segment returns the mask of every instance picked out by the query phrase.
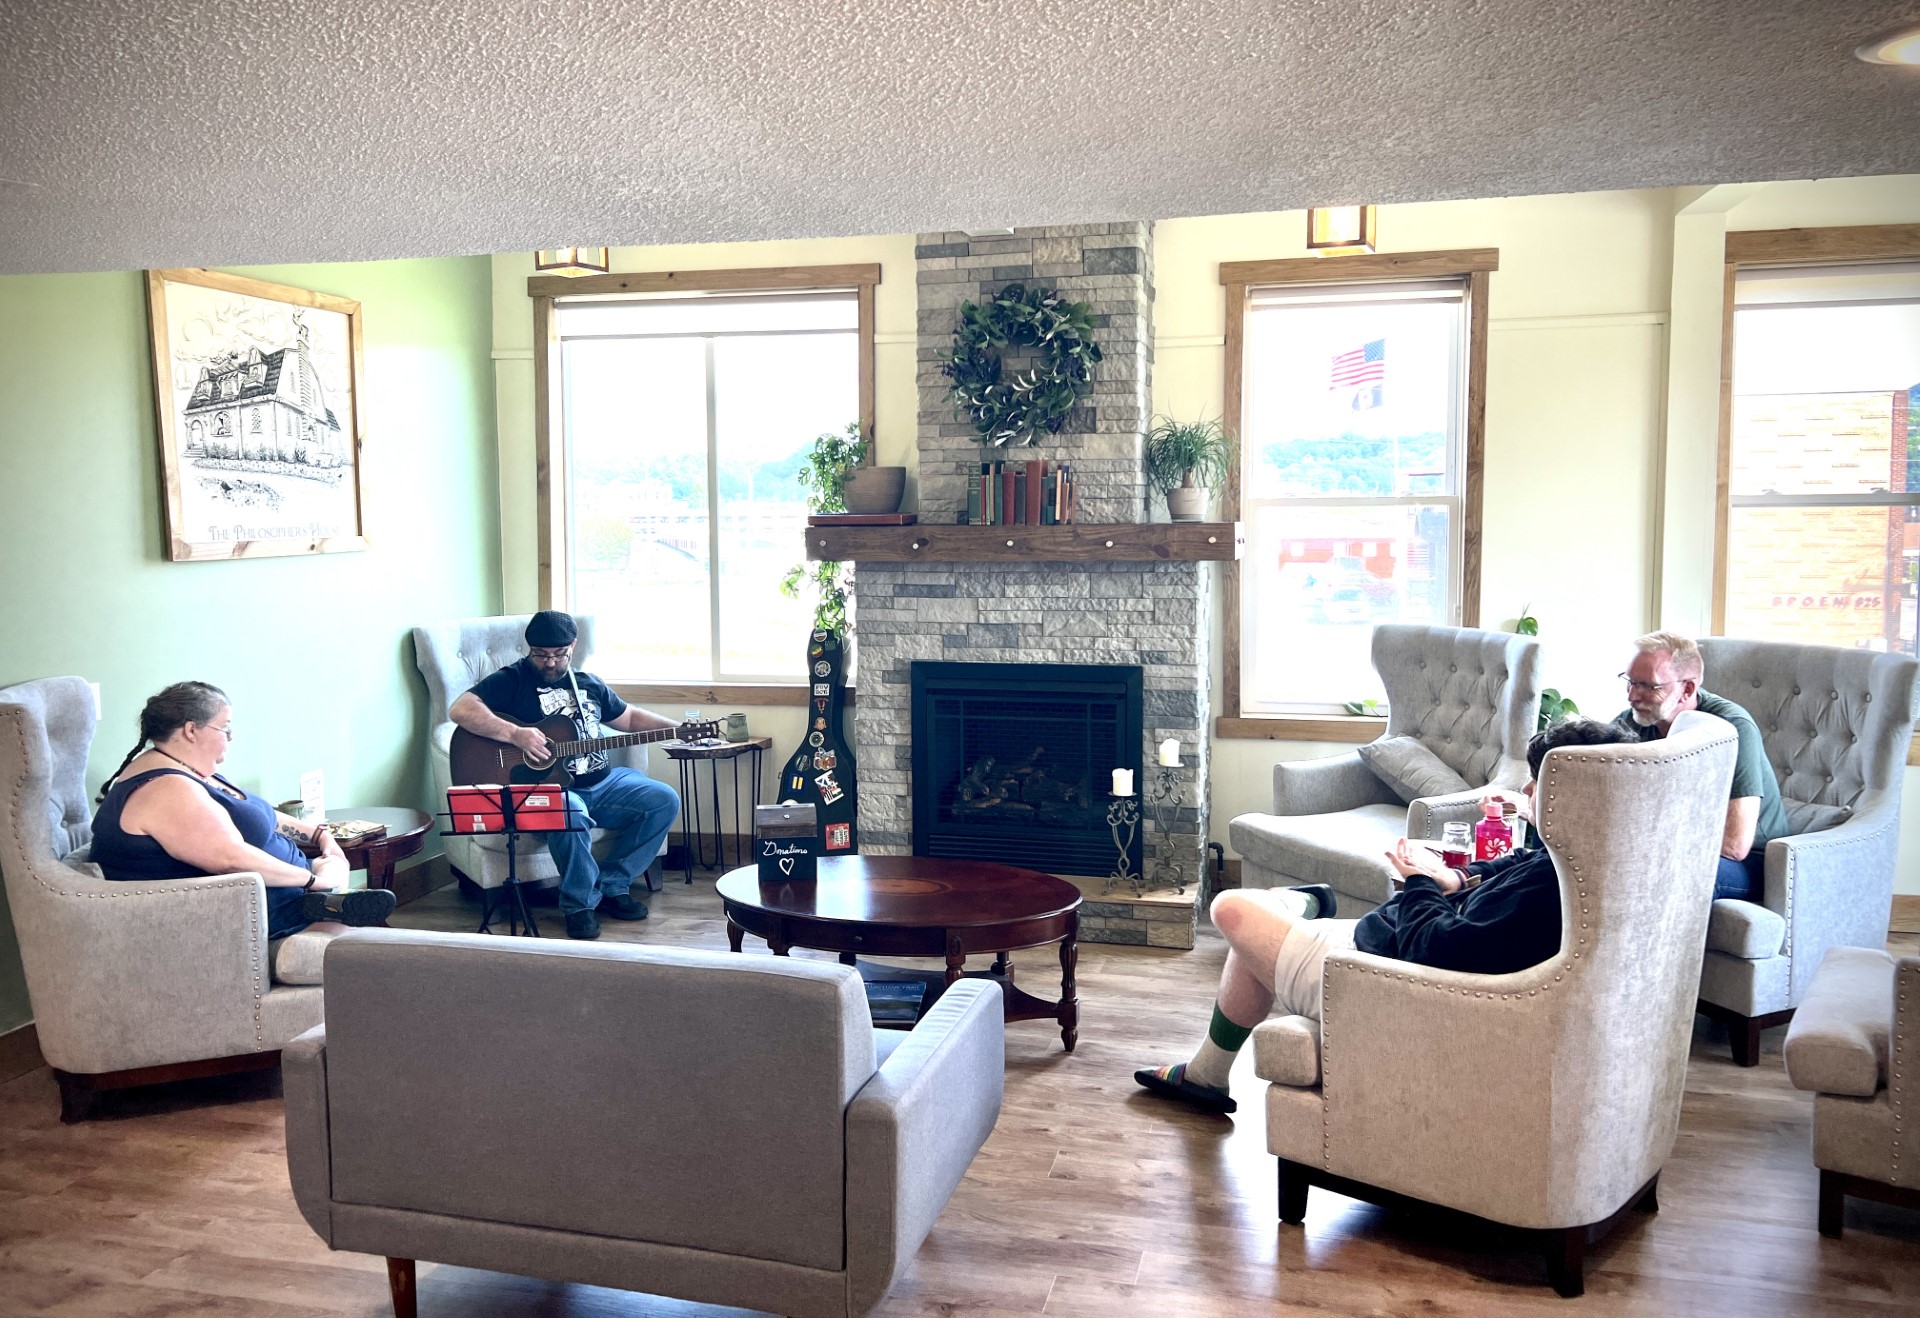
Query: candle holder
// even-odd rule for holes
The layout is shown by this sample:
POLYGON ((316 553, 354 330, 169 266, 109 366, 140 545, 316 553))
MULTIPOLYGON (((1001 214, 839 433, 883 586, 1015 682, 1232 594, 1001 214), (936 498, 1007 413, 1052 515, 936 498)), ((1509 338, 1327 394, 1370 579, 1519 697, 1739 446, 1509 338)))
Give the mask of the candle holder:
POLYGON ((1129 796, 1113 798, 1107 809, 1107 819, 1118 854, 1115 870, 1106 878, 1103 895, 1111 892, 1122 883, 1132 886, 1136 894, 1146 891, 1143 876, 1132 871, 1131 851, 1141 817, 1140 799, 1129 796))
POLYGON ((1183 783, 1178 766, 1160 766, 1153 791, 1146 797, 1156 832, 1156 854, 1151 877, 1145 884, 1146 888, 1173 886, 1179 894, 1184 894, 1187 878, 1185 861, 1169 859, 1171 827, 1183 802, 1183 783))

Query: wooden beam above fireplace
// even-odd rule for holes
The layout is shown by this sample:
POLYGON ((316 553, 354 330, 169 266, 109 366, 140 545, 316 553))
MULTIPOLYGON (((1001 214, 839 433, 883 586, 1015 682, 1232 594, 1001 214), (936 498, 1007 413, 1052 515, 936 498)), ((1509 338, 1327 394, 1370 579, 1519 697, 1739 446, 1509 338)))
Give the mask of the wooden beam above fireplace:
POLYGON ((1052 562, 1231 561, 1240 558, 1245 539, 1240 522, 968 526, 964 525, 863 526, 813 526, 806 530, 806 557, 813 561, 1052 562))

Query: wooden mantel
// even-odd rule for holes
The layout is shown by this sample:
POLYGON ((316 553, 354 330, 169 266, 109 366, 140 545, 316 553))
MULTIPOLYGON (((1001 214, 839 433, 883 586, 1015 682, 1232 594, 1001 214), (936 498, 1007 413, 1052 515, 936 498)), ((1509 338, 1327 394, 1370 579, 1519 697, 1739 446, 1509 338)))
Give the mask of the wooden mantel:
POLYGON ((1239 522, 971 526, 963 525, 861 526, 809 526, 806 532, 806 558, 816 561, 1049 562, 1233 561, 1240 557, 1245 538, 1239 522))

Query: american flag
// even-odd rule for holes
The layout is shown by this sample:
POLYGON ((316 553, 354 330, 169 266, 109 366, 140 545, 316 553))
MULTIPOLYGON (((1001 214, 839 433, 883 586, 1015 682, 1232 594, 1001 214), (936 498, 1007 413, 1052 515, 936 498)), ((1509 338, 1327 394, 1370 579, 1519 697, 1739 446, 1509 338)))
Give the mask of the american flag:
POLYGON ((1365 384, 1383 382, 1385 372, 1385 350, 1384 339, 1376 339, 1354 349, 1334 356, 1332 360, 1330 390, 1353 388, 1365 384))

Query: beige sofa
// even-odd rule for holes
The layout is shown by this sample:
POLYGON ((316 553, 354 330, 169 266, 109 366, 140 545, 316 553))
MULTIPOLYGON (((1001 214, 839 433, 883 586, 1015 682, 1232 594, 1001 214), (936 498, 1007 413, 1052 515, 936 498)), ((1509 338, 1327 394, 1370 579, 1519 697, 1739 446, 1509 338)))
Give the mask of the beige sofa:
POLYGON ((1893 958, 1880 949, 1836 947, 1826 954, 1788 1030, 1783 1054, 1788 1075, 1798 1089, 1814 1092, 1812 1154, 1819 1173, 1818 1230, 1830 1237, 1842 1236, 1845 1198, 1864 1197, 1920 1210, 1920 1014, 1920 957, 1893 958))
POLYGON ((799 1318, 850 1318, 874 1307, 915 1253, 995 1123, 1002 1099, 1004 1030, 1000 992, 974 980, 954 984, 912 1031, 875 1034, 858 974, 831 963, 689 950, 364 929, 332 941, 326 963, 326 1023, 286 1049, 287 1156, 293 1190, 305 1219, 332 1248, 388 1256, 397 1316, 411 1315, 416 1259, 771 1311, 799 1318), (449 1092, 468 1096, 458 1120, 395 1121, 393 1114, 442 1110, 449 1092))
POLYGON ((1731 726, 1707 715, 1685 714, 1665 740, 1644 744, 1553 750, 1544 761, 1535 805, 1541 834, 1561 876, 1564 941, 1557 957, 1511 975, 1464 975, 1347 950, 1325 962, 1323 1023, 1292 1016, 1266 1021, 1253 1033, 1257 1074, 1267 1080, 1268 1149, 1279 1158, 1281 1219, 1301 1222, 1310 1186, 1368 1198, 1411 1198, 1539 1232, 1552 1283, 1564 1295, 1580 1294, 1589 1235, 1632 1204, 1653 1205, 1656 1178, 1676 1139, 1713 876, 1737 742, 1731 726))
POLYGON ((0 864, 34 1013, 39 1048, 60 1084, 63 1121, 85 1117, 98 1091, 231 1071, 273 1067, 283 1044, 321 1020, 321 990, 313 984, 275 983, 276 967, 312 971, 327 940, 316 932, 268 942, 264 882, 252 872, 156 882, 108 882, 85 860, 93 808, 84 779, 96 720, 91 690, 80 677, 58 677, 0 689, 0 864))

